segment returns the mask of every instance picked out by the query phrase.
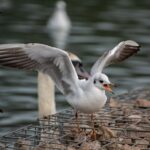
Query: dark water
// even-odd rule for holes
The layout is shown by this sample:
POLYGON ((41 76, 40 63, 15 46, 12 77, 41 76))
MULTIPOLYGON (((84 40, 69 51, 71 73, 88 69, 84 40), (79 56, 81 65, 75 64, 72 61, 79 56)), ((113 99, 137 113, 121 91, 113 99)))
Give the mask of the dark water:
MULTIPOLYGON (((149 51, 150 45, 150 1, 146 0, 139 1, 135 0, 115 0, 111 1, 103 0, 89 0, 85 1, 77 0, 67 0, 67 9, 73 25, 70 36, 67 42, 66 49, 75 53, 82 59, 87 70, 90 70, 91 66, 104 51, 113 48, 119 41, 130 39, 137 41, 142 46, 139 54, 126 61, 121 64, 112 66, 104 71, 109 75, 112 82, 119 84, 119 85, 115 90, 117 94, 125 92, 137 87, 142 87, 149 86, 150 82, 150 55, 149 51)), ((52 14, 55 1, 50 0, 44 1, 38 0, 34 1, 28 0, 0 0, 0 43, 19 43, 36 42, 54 45, 45 31, 45 27, 48 19, 52 14)), ((36 78, 37 74, 33 72, 18 71, 11 69, 0 67, 0 106, 5 112, 0 114, 0 134, 10 130, 14 127, 32 123, 37 119, 37 94, 36 88, 37 84, 36 78)), ((57 93, 57 104, 58 110, 62 109, 68 106, 64 100, 64 97, 57 93)))

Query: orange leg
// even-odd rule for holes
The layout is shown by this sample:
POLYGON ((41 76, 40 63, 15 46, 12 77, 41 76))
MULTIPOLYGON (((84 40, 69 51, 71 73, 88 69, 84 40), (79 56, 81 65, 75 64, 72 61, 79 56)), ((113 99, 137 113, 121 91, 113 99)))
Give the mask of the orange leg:
POLYGON ((78 117, 78 112, 76 111, 75 115, 76 121, 78 132, 80 132, 80 129, 78 117))
POLYGON ((92 130, 91 138, 94 140, 96 140, 96 133, 94 120, 94 114, 92 112, 91 117, 91 123, 93 127, 93 132, 92 130))

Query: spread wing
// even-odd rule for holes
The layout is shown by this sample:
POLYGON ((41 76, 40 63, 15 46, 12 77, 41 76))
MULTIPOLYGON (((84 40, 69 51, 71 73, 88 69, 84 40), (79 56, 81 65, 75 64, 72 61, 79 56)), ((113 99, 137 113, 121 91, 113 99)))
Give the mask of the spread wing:
POLYGON ((21 69, 32 70, 37 70, 45 73, 51 76, 59 90, 64 94, 66 94, 71 91, 75 90, 77 83, 78 78, 74 68, 67 53, 63 50, 48 46, 43 44, 34 43, 31 43, 27 44, 4 44, 0 45, 0 65, 21 69))
POLYGON ((91 70, 91 75, 92 75, 98 72, 102 72, 105 67, 109 65, 114 63, 118 63, 123 61, 129 57, 136 53, 140 50, 140 48, 139 44, 134 41, 128 40, 127 41, 123 41, 121 42, 115 47, 113 49, 106 52, 100 57, 92 67, 91 70))

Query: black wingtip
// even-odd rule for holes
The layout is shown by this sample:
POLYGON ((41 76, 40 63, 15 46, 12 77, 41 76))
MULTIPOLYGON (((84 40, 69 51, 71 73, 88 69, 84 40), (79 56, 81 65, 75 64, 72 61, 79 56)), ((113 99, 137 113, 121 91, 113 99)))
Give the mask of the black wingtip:
POLYGON ((4 110, 0 108, 0 113, 4 113, 4 110))
POLYGON ((142 47, 140 45, 136 46, 130 45, 125 45, 126 52, 128 50, 133 50, 135 52, 140 51, 140 47, 142 47))

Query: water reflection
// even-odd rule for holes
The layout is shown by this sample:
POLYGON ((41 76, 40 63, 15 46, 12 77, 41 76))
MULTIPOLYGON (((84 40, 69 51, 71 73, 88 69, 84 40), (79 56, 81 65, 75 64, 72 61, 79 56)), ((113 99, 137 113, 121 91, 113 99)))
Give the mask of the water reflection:
MULTIPOLYGON (((121 0, 108 1, 104 0, 85 1, 87 2, 77 0, 75 1, 66 1, 68 13, 72 21, 72 29, 66 47, 66 49, 75 53, 82 58, 88 70, 98 57, 106 50, 113 48, 116 44, 122 40, 132 39, 138 42, 142 45, 141 52, 127 61, 121 64, 112 66, 104 71, 111 77, 111 81, 120 85, 115 89, 117 94, 124 92, 137 87, 149 86, 150 82, 149 78, 150 74, 149 62, 150 56, 149 49, 150 45, 149 41, 150 25, 150 1, 144 0, 140 1, 130 0, 125 1, 121 0)), ((55 1, 42 1, 38 0, 34 3, 27 0, 22 1, 16 0, 2 0, 3 5, 0 5, 0 43, 10 43, 15 42, 19 43, 36 42, 48 44, 52 45, 52 39, 50 40, 45 30, 48 18, 53 12, 55 4, 55 1)), ((37 119, 37 97, 36 86, 37 88, 36 79, 37 75, 36 73, 0 68, 0 108, 3 108, 5 112, 0 115, 0 132, 4 132, 14 126, 23 125, 33 122, 37 119)), ((67 103, 64 103, 64 96, 57 94, 57 106, 58 110, 68 107, 67 103)))

